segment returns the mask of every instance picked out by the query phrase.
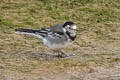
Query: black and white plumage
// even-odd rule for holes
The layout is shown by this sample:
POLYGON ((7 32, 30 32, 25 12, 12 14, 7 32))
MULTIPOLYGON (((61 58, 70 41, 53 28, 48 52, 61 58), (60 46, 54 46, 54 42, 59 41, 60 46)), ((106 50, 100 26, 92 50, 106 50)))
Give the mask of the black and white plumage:
POLYGON ((76 38, 77 26, 76 24, 70 21, 68 21, 63 24, 57 24, 54 26, 52 26, 48 28, 43 28, 39 30, 25 29, 21 28, 17 29, 15 29, 16 33, 22 34, 26 34, 35 36, 41 39, 45 45, 46 45, 50 48, 54 50, 61 48, 67 47, 69 44, 73 43, 73 42, 75 39, 76 38))

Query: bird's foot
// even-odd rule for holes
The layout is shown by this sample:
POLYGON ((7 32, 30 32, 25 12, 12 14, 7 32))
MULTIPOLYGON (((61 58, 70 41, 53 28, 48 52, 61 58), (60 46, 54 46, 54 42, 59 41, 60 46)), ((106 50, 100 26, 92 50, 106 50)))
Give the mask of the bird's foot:
POLYGON ((58 53, 60 54, 56 55, 56 57, 60 58, 64 58, 69 56, 64 53, 58 53))

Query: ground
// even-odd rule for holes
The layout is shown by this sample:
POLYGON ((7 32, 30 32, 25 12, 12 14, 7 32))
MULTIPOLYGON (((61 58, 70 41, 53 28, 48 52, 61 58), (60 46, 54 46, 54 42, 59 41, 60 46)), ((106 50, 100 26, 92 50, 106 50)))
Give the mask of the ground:
POLYGON ((120 1, 118 0, 62 0, 0 0, 0 80, 63 80, 116 80, 120 80, 120 1), (19 28, 39 29, 51 26, 58 23, 63 23, 66 21, 72 21, 77 24, 78 28, 77 38, 73 45, 62 50, 71 57, 59 58, 55 56, 56 54, 50 49, 45 46, 40 39, 32 36, 15 34, 14 29, 19 28))

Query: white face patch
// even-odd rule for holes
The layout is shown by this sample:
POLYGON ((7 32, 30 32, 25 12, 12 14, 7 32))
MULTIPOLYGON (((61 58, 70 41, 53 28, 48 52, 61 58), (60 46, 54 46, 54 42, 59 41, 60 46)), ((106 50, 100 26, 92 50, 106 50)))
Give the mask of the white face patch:
POLYGON ((76 27, 78 26, 74 25, 73 24, 72 29, 76 30, 78 28, 76 27))

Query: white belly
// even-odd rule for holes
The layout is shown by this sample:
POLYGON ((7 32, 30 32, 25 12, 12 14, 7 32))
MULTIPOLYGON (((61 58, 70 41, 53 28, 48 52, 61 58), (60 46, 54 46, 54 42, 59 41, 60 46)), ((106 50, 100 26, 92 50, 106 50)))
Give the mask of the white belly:
POLYGON ((43 39, 43 43, 49 47, 50 48, 56 50, 54 49, 64 48, 71 44, 71 43, 66 42, 64 43, 59 44, 61 43, 58 44, 56 43, 51 44, 47 39, 43 39))

